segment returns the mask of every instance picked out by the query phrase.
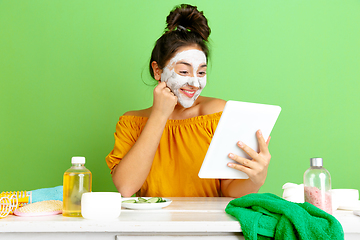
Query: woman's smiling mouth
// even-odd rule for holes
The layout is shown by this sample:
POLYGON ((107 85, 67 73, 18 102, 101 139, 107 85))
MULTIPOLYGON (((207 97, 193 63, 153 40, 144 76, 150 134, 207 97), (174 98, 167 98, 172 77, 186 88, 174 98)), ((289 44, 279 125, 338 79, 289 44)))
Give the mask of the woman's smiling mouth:
POLYGON ((192 98, 195 94, 197 90, 187 89, 183 89, 181 88, 180 90, 182 94, 186 95, 187 97, 192 98))

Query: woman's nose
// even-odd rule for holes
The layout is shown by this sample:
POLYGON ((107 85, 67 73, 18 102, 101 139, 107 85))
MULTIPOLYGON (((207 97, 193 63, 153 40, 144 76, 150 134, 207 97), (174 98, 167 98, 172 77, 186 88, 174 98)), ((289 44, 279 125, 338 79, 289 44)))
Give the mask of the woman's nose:
POLYGON ((199 81, 197 77, 191 77, 191 82, 190 80, 189 85, 191 85, 191 86, 199 88, 200 86, 200 85, 199 81))

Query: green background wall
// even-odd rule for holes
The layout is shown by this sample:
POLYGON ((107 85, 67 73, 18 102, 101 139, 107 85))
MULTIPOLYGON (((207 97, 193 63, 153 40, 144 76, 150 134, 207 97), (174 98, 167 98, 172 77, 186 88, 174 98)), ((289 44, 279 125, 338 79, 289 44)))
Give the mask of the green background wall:
MULTIPOLYGON (((90 0, 61 1, 39 0, 0 0, 0 191, 27 190, 61 185, 63 172, 69 167, 72 156, 81 155, 87 158, 87 167, 93 172, 93 191, 115 191, 104 157, 112 150, 114 142, 113 134, 117 120, 125 111, 146 108, 152 105, 152 87, 145 84, 151 82, 148 72, 148 63, 153 45, 164 29, 166 16, 173 7, 182 2, 165 0, 156 1, 90 0)), ((267 180, 261 191, 282 195, 282 185, 287 182, 302 183, 303 172, 309 167, 309 158, 316 156, 323 157, 325 165, 332 175, 333 188, 360 188, 358 146, 360 110, 360 46, 360 2, 356 0, 285 0, 227 1, 189 1, 204 11, 212 30, 211 39, 211 58, 208 73, 208 84, 202 95, 225 99, 281 105, 282 112, 272 134, 270 146, 272 157, 267 180)))

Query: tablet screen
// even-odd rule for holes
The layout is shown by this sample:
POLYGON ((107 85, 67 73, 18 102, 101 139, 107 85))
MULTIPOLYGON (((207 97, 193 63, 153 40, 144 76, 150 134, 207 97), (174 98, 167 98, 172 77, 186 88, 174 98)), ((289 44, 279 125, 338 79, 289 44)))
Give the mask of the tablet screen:
POLYGON ((228 153, 233 153, 243 157, 250 158, 246 153, 237 146, 237 142, 241 141, 253 149, 258 152, 258 144, 256 136, 256 131, 260 129, 262 131, 265 141, 266 141, 271 132, 280 113, 281 107, 273 105, 262 104, 234 101, 228 101, 225 106, 217 127, 200 170, 198 176, 201 178, 228 179, 244 179, 248 178, 247 174, 229 167, 226 164, 230 162, 235 162, 228 157, 228 153))

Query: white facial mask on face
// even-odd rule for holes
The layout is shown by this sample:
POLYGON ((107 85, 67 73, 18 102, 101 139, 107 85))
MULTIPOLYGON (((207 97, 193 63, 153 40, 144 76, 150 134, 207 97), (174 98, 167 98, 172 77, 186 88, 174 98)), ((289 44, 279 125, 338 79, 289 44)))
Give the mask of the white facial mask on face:
POLYGON ((184 108, 188 108, 192 106, 206 84, 206 75, 203 77, 198 77, 197 72, 200 65, 206 64, 206 57, 203 51, 194 49, 190 49, 179 53, 172 58, 167 66, 163 70, 161 77, 161 82, 166 82, 167 85, 178 99, 178 101, 184 108), (181 60, 185 62, 191 64, 193 72, 193 76, 181 76, 175 72, 175 64, 181 60), (193 97, 190 97, 182 92, 181 88, 187 85, 191 87, 198 88, 194 94, 189 94, 193 97))

